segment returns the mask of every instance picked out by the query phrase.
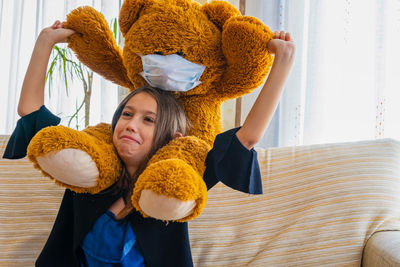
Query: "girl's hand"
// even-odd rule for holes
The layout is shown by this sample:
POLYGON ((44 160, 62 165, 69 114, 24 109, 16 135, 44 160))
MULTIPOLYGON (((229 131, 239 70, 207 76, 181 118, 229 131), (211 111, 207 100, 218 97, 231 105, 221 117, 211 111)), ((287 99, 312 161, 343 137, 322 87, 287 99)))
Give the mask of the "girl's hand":
POLYGON ((286 56, 287 56, 292 59, 295 51, 295 46, 290 34, 283 31, 280 32, 276 31, 275 34, 274 39, 270 40, 267 45, 267 48, 270 53, 275 54, 275 57, 286 56))
POLYGON ((39 42, 43 42, 48 45, 53 46, 58 43, 63 43, 68 42, 68 37, 76 32, 73 30, 64 28, 64 24, 57 20, 58 21, 55 21, 53 25, 49 27, 43 29, 40 34, 37 41, 39 42))

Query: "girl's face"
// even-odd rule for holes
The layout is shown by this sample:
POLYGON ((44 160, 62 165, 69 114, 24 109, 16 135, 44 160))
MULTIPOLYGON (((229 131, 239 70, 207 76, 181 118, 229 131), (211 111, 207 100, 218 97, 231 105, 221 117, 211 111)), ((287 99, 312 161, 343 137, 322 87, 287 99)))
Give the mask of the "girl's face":
POLYGON ((127 166, 138 166, 141 161, 147 156, 151 149, 153 142, 155 131, 155 122, 157 114, 157 102, 151 95, 145 92, 141 92, 133 96, 126 104, 116 125, 113 135, 113 142, 120 157, 127 166))

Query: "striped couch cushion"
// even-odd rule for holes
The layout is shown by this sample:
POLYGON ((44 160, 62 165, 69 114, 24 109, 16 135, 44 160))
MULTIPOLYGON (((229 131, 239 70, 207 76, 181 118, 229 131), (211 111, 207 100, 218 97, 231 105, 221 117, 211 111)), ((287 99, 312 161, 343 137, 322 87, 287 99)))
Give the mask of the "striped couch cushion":
POLYGON ((257 151, 263 179, 264 194, 260 196, 253 196, 235 191, 220 184, 209 191, 207 206, 200 217, 190 223, 190 232, 193 256, 197 266, 360 266, 363 247, 373 232, 384 230, 400 230, 400 143, 389 139, 384 140, 278 148, 257 151))
MULTIPOLYGON (((201 216, 189 224, 192 249, 195 266, 285 266, 296 265, 315 266, 328 265, 359 266, 363 246, 373 232, 381 230, 400 230, 400 144, 392 140, 386 140, 280 148, 258 151, 263 180, 264 194, 260 196, 253 196, 237 192, 220 184, 210 190, 208 204, 201 216)), ((0 159, 0 266, 32 266, 49 234, 59 206, 63 190, 31 167, 30 163, 25 159, 15 161, 0 159)), ((2 156, 8 136, 0 136, 0 153, 2 156)))

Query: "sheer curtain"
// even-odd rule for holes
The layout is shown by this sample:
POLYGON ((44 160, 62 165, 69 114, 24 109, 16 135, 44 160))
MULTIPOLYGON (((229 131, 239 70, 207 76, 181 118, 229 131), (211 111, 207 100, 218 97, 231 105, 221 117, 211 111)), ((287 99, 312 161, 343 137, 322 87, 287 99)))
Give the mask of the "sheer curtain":
MULTIPOLYGON (((88 4, 103 13, 109 23, 113 18, 117 18, 122 0, 118 1, 96 0, 24 0, 0 0, 0 79, 1 83, 0 92, 0 134, 10 134, 14 128, 18 119, 17 108, 20 91, 24 77, 36 39, 42 28, 49 26, 56 20, 65 20, 67 14, 76 7, 88 4)), ((90 124, 93 125, 99 122, 110 122, 114 110, 118 103, 119 88, 110 82, 105 81, 95 74, 93 80, 93 88, 91 100, 90 119, 90 124)), ((83 98, 83 91, 81 83, 76 79, 69 84, 69 92, 67 97, 64 82, 56 79, 52 89, 50 98, 47 87, 45 104, 54 113, 62 118, 62 124, 66 125, 71 115, 75 112, 75 108, 80 104, 83 98)), ((82 130, 84 121, 81 115, 82 120, 78 123, 82 130)))
MULTIPOLYGON (((400 1, 396 0, 338 0, 334 1, 322 0, 247 0, 245 14, 258 17, 273 30, 285 30, 291 32, 296 43, 297 49, 295 62, 279 106, 260 146, 280 146, 330 142, 338 142, 389 137, 400 139, 400 125, 398 117, 400 113, 400 77, 397 65, 400 59, 400 1)), ((104 14, 108 21, 117 17, 122 0, 117 1, 97 0, 35 0, 0 0, 0 117, 0 134, 10 134, 18 118, 16 111, 20 89, 36 38, 42 28, 48 26, 57 19, 64 20, 67 13, 80 5, 91 5, 104 14)), ((93 87, 90 124, 110 121, 118 100, 118 87, 95 76, 93 87)), ((81 86, 78 81, 74 82, 67 98, 62 81, 52 89, 51 98, 46 91, 46 103, 51 110, 62 118, 62 123, 66 123, 83 97, 81 86)), ((243 98, 242 122, 246 116, 260 89, 243 98)))
MULTIPOLYGON (((294 0, 253 0, 247 1, 246 14, 258 17, 272 28, 291 32, 297 47, 295 63, 288 81, 277 112, 260 146, 281 146, 333 142, 340 142, 379 138, 391 138, 400 139, 400 122, 398 118, 400 111, 400 79, 398 63, 400 58, 400 1, 366 0, 362 1, 352 0, 294 0)), ((259 90, 246 98, 248 109, 259 90)))

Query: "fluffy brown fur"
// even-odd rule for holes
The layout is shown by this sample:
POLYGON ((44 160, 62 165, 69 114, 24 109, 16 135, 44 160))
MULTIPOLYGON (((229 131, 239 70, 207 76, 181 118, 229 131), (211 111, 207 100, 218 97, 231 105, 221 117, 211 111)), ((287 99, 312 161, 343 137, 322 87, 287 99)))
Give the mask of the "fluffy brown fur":
MULTIPOLYGON (((192 214, 177 221, 186 221, 199 215, 206 202, 206 187, 202 179, 205 158, 217 134, 221 132, 221 116, 220 107, 222 102, 246 94, 261 85, 271 66, 273 58, 267 51, 267 43, 274 35, 265 25, 255 18, 243 16, 231 5, 223 1, 215 1, 201 5, 194 1, 186 0, 125 0, 120 12, 119 22, 121 31, 125 39, 123 51, 118 47, 103 16, 91 7, 82 7, 72 11, 68 16, 66 26, 78 32, 70 38, 69 45, 76 53, 79 59, 97 73, 118 84, 133 90, 145 84, 144 79, 139 74, 142 70, 142 64, 138 53, 144 55, 160 52, 165 55, 181 52, 186 60, 207 66, 201 77, 201 84, 188 92, 175 94, 182 104, 193 126, 189 137, 176 139, 162 149, 158 151, 137 181, 132 199, 133 206, 145 216, 138 203, 142 189, 150 189, 157 193, 183 200, 195 200, 197 204, 192 214)), ((70 147, 68 141, 60 144, 57 139, 44 139, 34 137, 29 154, 31 160, 35 162, 35 158, 51 151, 70 147), (54 147, 44 152, 37 147, 54 147)), ((114 183, 120 169, 115 167, 115 173, 105 177, 99 177, 99 183, 95 189, 78 189, 66 186, 78 192, 85 191, 93 192, 101 190, 114 183)), ((102 157, 92 156, 100 171, 119 164, 102 157)), ((79 147, 86 151, 91 151, 92 147, 102 146, 79 138, 79 147)), ((51 130, 63 132, 65 129, 58 126, 51 130)), ((108 137, 101 142, 112 143, 108 137)), ((111 149, 102 152, 100 148, 100 153, 110 153, 111 149)))

